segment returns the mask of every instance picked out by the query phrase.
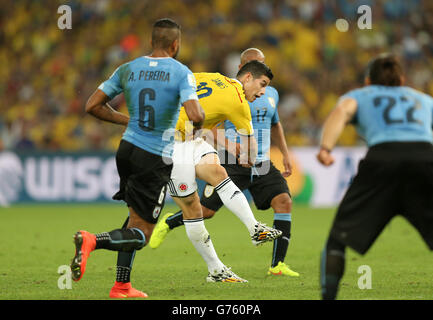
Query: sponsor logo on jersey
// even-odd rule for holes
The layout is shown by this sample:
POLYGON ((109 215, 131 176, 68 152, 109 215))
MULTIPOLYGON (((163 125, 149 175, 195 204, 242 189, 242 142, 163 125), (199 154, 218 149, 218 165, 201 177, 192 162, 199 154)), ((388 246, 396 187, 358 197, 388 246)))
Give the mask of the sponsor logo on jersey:
POLYGON ((198 87, 196 85, 196 81, 195 77, 191 74, 189 74, 188 73, 187 78, 189 85, 194 87, 194 88, 198 87))
POLYGON ((277 107, 276 106, 274 98, 270 97, 268 97, 268 100, 270 104, 272 107, 273 108, 277 107))

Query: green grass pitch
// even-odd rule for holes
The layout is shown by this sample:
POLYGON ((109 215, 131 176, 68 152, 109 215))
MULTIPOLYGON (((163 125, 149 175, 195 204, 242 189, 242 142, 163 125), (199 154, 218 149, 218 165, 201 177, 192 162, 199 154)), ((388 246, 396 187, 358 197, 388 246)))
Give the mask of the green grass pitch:
MULTIPOLYGON (((133 287, 148 293, 150 300, 313 300, 320 299, 319 278, 319 259, 334 213, 334 209, 316 209, 295 205, 292 214, 292 238, 285 262, 302 275, 298 278, 270 277, 266 275, 271 259, 272 244, 268 243, 259 247, 254 247, 245 228, 237 218, 226 209, 220 210, 213 218, 205 222, 220 259, 236 273, 250 282, 244 284, 222 283, 206 283, 207 267, 188 239, 182 226, 169 234, 165 242, 157 250, 146 247, 137 253, 132 274, 133 287)), ((66 205, 19 205, 0 209, 0 300, 11 300, 28 299, 32 300, 107 299, 115 278, 116 252, 101 250, 93 252, 88 261, 86 273, 79 283, 72 282, 72 289, 58 289, 58 266, 68 265, 74 253, 72 237, 77 230, 83 229, 93 232, 109 231, 121 226, 127 214, 126 207, 118 204, 66 205)), ((339 293, 338 299, 423 299, 430 300, 433 296, 433 256, 413 227, 403 218, 397 217, 387 227, 368 253, 363 257, 348 249, 346 253, 346 266, 339 293), (358 267, 368 265, 372 271, 372 288, 361 290, 358 286, 358 267)), ((254 209, 257 219, 272 226, 273 211, 259 211, 254 209)), ((164 213, 176 208, 166 206, 164 213)))

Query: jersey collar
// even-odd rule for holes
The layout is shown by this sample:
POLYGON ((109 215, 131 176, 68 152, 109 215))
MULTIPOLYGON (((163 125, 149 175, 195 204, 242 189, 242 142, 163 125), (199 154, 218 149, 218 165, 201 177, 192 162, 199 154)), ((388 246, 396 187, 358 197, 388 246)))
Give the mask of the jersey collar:
POLYGON ((172 59, 172 57, 158 57, 144 56, 145 58, 154 59, 172 59))
POLYGON ((230 79, 236 82, 241 86, 243 87, 242 83, 238 80, 236 78, 232 78, 230 79))

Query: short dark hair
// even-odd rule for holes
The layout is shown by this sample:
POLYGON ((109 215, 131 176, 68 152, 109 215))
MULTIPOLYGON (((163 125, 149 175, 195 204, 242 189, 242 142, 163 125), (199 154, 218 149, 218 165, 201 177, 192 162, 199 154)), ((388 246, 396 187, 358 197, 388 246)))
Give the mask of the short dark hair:
POLYGON ((172 44, 174 40, 178 39, 180 34, 180 27, 174 20, 167 18, 157 20, 153 25, 152 36, 152 43, 154 48, 168 48, 172 44))
POLYGON ((273 74, 270 68, 265 64, 256 60, 252 60, 241 67, 237 74, 237 78, 249 72, 252 74, 253 78, 258 78, 264 75, 268 77, 271 81, 273 78, 273 74))
POLYGON ((370 79, 370 84, 374 85, 395 86, 401 86, 402 84, 403 69, 400 63, 395 55, 390 53, 384 53, 375 58, 369 62, 365 75, 367 77, 370 79))

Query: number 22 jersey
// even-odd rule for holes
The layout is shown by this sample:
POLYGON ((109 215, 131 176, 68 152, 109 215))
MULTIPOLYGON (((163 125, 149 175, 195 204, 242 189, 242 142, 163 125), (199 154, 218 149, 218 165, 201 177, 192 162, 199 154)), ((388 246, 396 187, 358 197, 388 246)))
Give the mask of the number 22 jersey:
POLYGON ((357 104, 357 111, 352 122, 356 127, 359 134, 364 137, 369 147, 380 143, 391 142, 408 142, 412 141, 433 142, 432 134, 433 114, 433 98, 430 96, 421 92, 405 86, 390 86, 372 85, 350 91, 340 98, 352 98, 356 100, 357 104))
POLYGON ((188 100, 197 100, 196 83, 193 75, 189 68, 172 58, 155 58, 147 56, 143 56, 122 65, 116 69, 109 79, 102 83, 98 88, 112 99, 123 91, 130 118, 127 128, 123 135, 123 139, 151 153, 162 156, 170 156, 173 142, 167 130, 175 128, 178 118, 181 105, 188 100))

